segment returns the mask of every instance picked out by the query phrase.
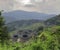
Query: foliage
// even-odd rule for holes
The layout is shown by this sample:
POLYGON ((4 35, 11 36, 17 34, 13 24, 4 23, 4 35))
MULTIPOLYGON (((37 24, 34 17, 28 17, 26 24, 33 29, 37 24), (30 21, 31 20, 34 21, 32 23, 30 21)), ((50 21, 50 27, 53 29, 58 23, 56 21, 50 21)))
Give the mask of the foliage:
POLYGON ((2 16, 2 12, 0 12, 0 42, 3 46, 5 42, 6 43, 8 39, 8 33, 6 25, 5 27, 5 22, 3 17, 2 16))
MULTIPOLYGON (((11 41, 8 49, 9 50, 60 50, 60 26, 53 26, 55 27, 47 28, 47 30, 45 30, 39 35, 35 37, 37 38, 32 38, 28 41, 25 43, 19 43, 15 42, 15 44, 13 41, 13 45, 11 41), (54 30, 55 30, 55 31, 54 32, 54 30)), ((1 48, 0 47, 0 49, 1 49, 1 48)), ((5 47, 5 49, 6 49, 6 48, 5 47)))

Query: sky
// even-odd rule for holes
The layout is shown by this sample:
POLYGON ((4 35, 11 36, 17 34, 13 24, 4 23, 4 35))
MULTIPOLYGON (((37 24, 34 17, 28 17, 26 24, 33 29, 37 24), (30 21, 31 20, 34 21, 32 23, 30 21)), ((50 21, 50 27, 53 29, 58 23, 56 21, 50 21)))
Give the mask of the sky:
POLYGON ((38 12, 43 13, 56 14, 60 14, 60 0, 0 0, 0 10, 2 10, 2 9, 7 12, 10 11, 17 10, 21 10, 33 12, 38 12))

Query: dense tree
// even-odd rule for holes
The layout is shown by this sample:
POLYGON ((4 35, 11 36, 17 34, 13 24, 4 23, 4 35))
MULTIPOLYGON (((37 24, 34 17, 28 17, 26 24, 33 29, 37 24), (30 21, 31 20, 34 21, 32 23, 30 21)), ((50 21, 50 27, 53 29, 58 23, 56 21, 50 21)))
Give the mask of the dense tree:
POLYGON ((7 42, 8 38, 8 33, 7 28, 5 24, 4 18, 2 16, 2 12, 0 10, 0 43, 3 45, 7 42))

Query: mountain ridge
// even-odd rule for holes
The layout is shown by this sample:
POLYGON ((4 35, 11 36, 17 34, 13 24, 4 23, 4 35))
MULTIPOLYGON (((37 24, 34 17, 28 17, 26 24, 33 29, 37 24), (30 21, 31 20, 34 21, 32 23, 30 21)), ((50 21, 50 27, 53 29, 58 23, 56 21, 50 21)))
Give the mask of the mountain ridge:
POLYGON ((3 13, 3 15, 6 21, 6 22, 10 23, 9 22, 21 20, 29 20, 33 19, 44 20, 48 19, 56 15, 54 14, 50 14, 52 15, 43 13, 34 12, 30 12, 19 10, 14 10, 16 11, 7 12, 3 13))

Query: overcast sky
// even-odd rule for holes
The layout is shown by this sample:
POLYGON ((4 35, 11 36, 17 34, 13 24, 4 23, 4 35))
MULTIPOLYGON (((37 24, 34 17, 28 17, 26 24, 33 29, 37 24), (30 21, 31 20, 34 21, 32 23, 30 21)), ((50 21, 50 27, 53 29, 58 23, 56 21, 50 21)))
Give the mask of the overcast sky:
POLYGON ((0 0, 0 10, 2 10, 2 9, 6 11, 19 10, 32 11, 33 13, 33 11, 37 12, 46 13, 52 13, 50 14, 55 13, 56 14, 60 13, 60 0, 0 0))

